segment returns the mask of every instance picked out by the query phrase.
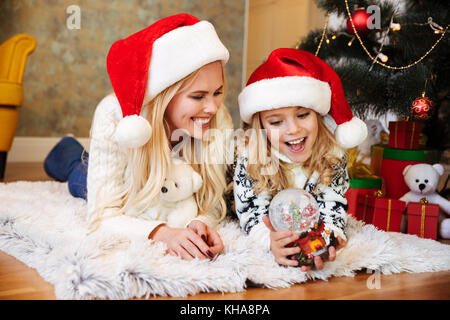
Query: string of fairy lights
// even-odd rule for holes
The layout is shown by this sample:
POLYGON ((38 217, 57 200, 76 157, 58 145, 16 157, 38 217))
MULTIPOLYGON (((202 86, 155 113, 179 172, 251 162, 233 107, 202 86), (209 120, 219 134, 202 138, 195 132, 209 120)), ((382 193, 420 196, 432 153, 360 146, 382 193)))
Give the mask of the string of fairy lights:
MULTIPOLYGON (((352 15, 349 7, 348 0, 345 0, 345 5, 348 18, 347 21, 347 32, 343 31, 339 32, 332 32, 330 39, 327 35, 327 31, 331 13, 328 13, 315 54, 317 56, 324 43, 329 44, 339 36, 343 35, 351 38, 347 44, 348 46, 352 45, 355 39, 357 39, 365 53, 372 62, 369 70, 370 72, 375 64, 391 70, 404 70, 412 67, 423 61, 436 47, 446 35, 450 24, 444 28, 435 22, 432 17, 428 17, 427 21, 423 23, 413 23, 403 24, 403 26, 411 25, 422 26, 428 25, 431 29, 433 33, 440 36, 429 49, 419 58, 412 62, 402 66, 394 66, 386 64, 389 58, 386 54, 382 52, 386 38, 390 32, 397 32, 402 29, 402 25, 394 21, 394 14, 391 18, 389 27, 380 30, 380 46, 378 49, 374 48, 375 56, 369 51, 363 41, 363 37, 368 33, 362 26, 367 27, 367 20, 363 20, 369 16, 364 9, 360 9, 355 8, 355 13, 352 15), (355 24, 354 18, 358 19, 357 13, 366 15, 363 19, 358 21, 358 28, 355 24)), ((434 108, 434 102, 426 97, 427 82, 433 80, 434 75, 430 75, 425 81, 424 89, 421 96, 415 99, 410 106, 411 115, 416 119, 421 120, 427 120, 431 118, 434 108)), ((295 47, 299 48, 300 43, 295 47)))
MULTIPOLYGON (((356 27, 349 7, 348 0, 345 0, 346 9, 348 17, 348 20, 351 24, 354 35, 349 34, 345 32, 339 32, 331 35, 331 40, 335 40, 337 36, 342 34, 351 38, 347 46, 351 46, 354 40, 357 39, 366 54, 372 61, 372 65, 375 63, 385 68, 395 70, 402 70, 410 68, 416 65, 425 59, 436 47, 445 36, 450 25, 447 25, 445 28, 433 21, 432 17, 429 17, 426 23, 414 23, 414 25, 429 25, 435 34, 441 34, 441 35, 430 48, 419 58, 413 62, 403 66, 392 66, 385 64, 388 60, 388 56, 381 52, 384 44, 384 38, 381 42, 381 45, 375 56, 370 53, 363 41, 356 27)), ((317 56, 323 44, 324 40, 328 45, 331 41, 326 35, 330 14, 328 13, 319 43, 315 53, 316 57, 317 56)), ((401 30, 402 27, 400 23, 393 22, 393 18, 392 16, 388 32, 383 33, 385 38, 390 30, 394 32, 401 30)))

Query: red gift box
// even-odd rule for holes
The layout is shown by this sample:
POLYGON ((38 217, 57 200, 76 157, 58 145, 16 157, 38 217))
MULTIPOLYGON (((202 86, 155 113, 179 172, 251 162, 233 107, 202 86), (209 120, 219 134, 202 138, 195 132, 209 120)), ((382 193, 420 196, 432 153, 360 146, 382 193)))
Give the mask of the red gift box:
POLYGON ((375 203, 372 224, 381 230, 393 232, 400 232, 401 223, 403 212, 405 211, 406 205, 404 201, 387 198, 376 198, 375 203))
POLYGON ((373 195, 367 194, 359 194, 357 197, 356 218, 358 220, 359 220, 363 221, 367 223, 371 223, 372 221, 374 204, 375 198, 373 195))
POLYGON ((357 219, 362 220, 367 223, 372 224, 381 230, 395 232, 400 232, 401 221, 406 205, 404 201, 387 198, 378 197, 370 195, 358 195, 357 219))
POLYGON ((381 175, 384 180, 384 184, 386 189, 386 197, 394 199, 398 199, 406 193, 410 191, 404 180, 403 171, 406 166, 421 163, 434 163, 439 162, 439 151, 435 150, 406 150, 400 149, 384 148, 383 153, 383 158, 381 166, 381 175))
POLYGON ((376 191, 380 189, 382 185, 381 179, 376 179, 370 178, 372 179, 350 179, 350 187, 345 194, 348 204, 347 214, 353 215, 356 219, 356 215, 357 203, 358 195, 367 195, 365 194, 373 195, 376 191))
POLYGON ((408 203, 407 212, 408 221, 407 224, 407 233, 417 235, 422 238, 428 238, 436 240, 437 238, 439 207, 437 204, 429 204, 425 203, 408 203))
POLYGON ((422 129, 422 125, 420 122, 408 121, 390 121, 389 124, 389 140, 388 144, 389 148, 395 148, 404 149, 415 150, 419 149, 419 137, 422 129))

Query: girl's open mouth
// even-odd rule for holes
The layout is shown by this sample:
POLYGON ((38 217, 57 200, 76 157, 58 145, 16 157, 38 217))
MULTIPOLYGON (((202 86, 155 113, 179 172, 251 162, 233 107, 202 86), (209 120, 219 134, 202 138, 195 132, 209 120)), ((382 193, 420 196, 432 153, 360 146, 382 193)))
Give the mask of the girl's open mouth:
POLYGON ((299 139, 298 139, 287 142, 284 143, 288 146, 288 147, 290 151, 295 153, 303 151, 305 149, 306 139, 308 138, 304 137, 299 139))

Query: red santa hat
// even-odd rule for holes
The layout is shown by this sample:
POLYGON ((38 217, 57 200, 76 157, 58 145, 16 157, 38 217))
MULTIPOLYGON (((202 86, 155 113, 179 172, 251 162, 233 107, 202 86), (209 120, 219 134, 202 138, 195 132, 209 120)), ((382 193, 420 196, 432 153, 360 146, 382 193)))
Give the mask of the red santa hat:
POLYGON ((107 57, 107 69, 112 86, 121 108, 123 117, 117 126, 114 136, 119 145, 135 148, 143 145, 151 138, 151 127, 147 120, 140 115, 143 104, 150 101, 165 89, 206 64, 216 61, 228 62, 229 52, 220 40, 212 24, 207 21, 201 21, 190 14, 179 14, 161 19, 148 27, 124 39, 119 40, 112 45, 107 57))
POLYGON ((281 48, 273 51, 267 60, 253 72, 239 96, 240 115, 244 122, 250 123, 253 114, 262 111, 292 106, 300 106, 311 109, 323 116, 330 113, 337 125, 334 133, 337 141, 343 148, 351 148, 360 144, 367 137, 367 128, 364 122, 353 115, 348 102, 345 97, 340 78, 332 68, 321 59, 308 52, 296 49, 286 48, 281 48))

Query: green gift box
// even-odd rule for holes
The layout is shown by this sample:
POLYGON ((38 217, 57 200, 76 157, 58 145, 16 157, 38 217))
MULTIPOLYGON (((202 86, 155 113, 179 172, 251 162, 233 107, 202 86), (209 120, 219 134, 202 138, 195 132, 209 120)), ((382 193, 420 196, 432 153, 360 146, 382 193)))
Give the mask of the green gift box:
POLYGON ((382 180, 378 178, 357 178, 355 179, 349 179, 350 184, 350 188, 359 189, 381 189, 382 184, 382 180))
POLYGON ((375 175, 381 176, 381 169, 383 158, 391 159, 396 160, 404 160, 415 161, 433 164, 439 162, 440 156, 440 151, 431 149, 421 150, 406 150, 400 149, 390 148, 386 145, 377 144, 371 146, 371 160, 370 165, 375 175))
POLYGON ((439 162, 440 154, 438 150, 431 149, 415 150, 409 150, 390 148, 385 147, 383 150, 383 159, 402 160, 411 161, 415 161, 433 164, 439 162))

